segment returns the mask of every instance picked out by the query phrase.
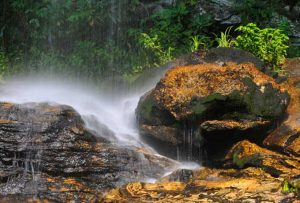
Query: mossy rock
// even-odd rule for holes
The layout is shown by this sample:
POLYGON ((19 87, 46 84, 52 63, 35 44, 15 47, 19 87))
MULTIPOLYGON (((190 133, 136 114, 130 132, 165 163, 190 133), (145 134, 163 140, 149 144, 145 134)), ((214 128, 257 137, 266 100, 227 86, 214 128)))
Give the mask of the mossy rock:
POLYGON ((206 118, 220 117, 220 116, 234 114, 238 113, 246 115, 249 117, 273 120, 283 115, 287 106, 289 99, 288 93, 282 88, 270 77, 257 70, 253 64, 241 64, 230 63, 223 65, 210 64, 179 67, 169 70, 152 91, 148 93, 140 100, 137 112, 138 118, 144 123, 166 124, 172 121, 187 121, 197 122, 202 121, 206 118), (170 119, 166 119, 169 115, 170 119))
MULTIPOLYGON (((223 130, 242 131, 260 128, 266 128, 274 121, 281 118, 284 114, 289 101, 289 96, 286 90, 276 83, 274 79, 261 72, 252 63, 241 64, 231 63, 217 64, 205 64, 177 67, 170 69, 158 83, 154 89, 147 93, 140 99, 136 112, 138 123, 141 129, 143 125, 147 125, 154 132, 147 131, 147 138, 153 137, 155 139, 167 141, 165 138, 158 139, 159 136, 170 137, 164 133, 160 133, 160 126, 171 127, 178 130, 176 138, 179 140, 175 143, 184 143, 185 129, 189 128, 192 132, 209 130, 210 132, 223 130), (201 128, 206 126, 209 128, 201 128), (201 125, 204 123, 208 125, 201 125)), ((188 142, 189 146, 197 147, 201 146, 198 136, 192 135, 188 142)), ((142 137, 144 131, 140 130, 142 137)), ((184 148, 188 147, 180 146, 184 148)))

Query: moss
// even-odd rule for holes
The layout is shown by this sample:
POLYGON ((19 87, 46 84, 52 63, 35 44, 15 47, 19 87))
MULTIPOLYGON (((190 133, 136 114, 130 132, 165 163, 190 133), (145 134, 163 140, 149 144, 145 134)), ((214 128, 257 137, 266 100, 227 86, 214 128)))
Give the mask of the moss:
POLYGON ((260 155, 258 154, 254 154, 253 156, 243 157, 239 158, 239 153, 234 153, 232 159, 233 163, 240 168, 243 168, 247 165, 255 165, 255 166, 259 165, 260 157, 260 155))
POLYGON ((288 97, 289 96, 283 94, 279 94, 279 90, 273 88, 271 84, 264 84, 263 87, 263 91, 260 90, 261 86, 258 85, 253 82, 251 78, 247 77, 242 79, 243 83, 247 86, 248 90, 246 94, 243 97, 244 102, 247 104, 248 110, 250 114, 272 120, 280 115, 283 111, 283 105, 281 105, 281 100, 284 96, 288 97))
POLYGON ((191 110, 195 116, 200 115, 201 115, 205 113, 211 106, 215 101, 224 101, 226 100, 228 96, 225 96, 218 93, 214 93, 216 94, 212 94, 195 102, 192 102, 191 106, 192 106, 191 110))
POLYGON ((203 99, 202 98, 202 103, 209 103, 213 101, 224 101, 226 100, 228 96, 225 96, 218 93, 214 93, 216 94, 212 94, 208 96, 203 99))
POLYGON ((199 102, 197 103, 193 106, 192 111, 193 111, 195 115, 199 115, 204 113, 207 109, 207 106, 203 104, 201 103, 203 102, 199 102))
POLYGON ((152 98, 150 97, 148 97, 143 103, 141 107, 141 111, 140 112, 142 117, 147 120, 150 120, 152 116, 152 109, 155 104, 152 98))

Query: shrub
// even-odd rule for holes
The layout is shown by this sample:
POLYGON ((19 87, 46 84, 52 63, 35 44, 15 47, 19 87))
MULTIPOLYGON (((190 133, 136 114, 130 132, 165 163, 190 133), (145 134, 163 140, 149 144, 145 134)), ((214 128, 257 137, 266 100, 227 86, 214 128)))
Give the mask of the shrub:
POLYGON ((160 36, 156 35, 153 37, 152 37, 145 33, 141 33, 141 35, 139 39, 139 43, 146 49, 150 51, 155 58, 155 61, 159 64, 153 64, 156 66, 160 66, 158 65, 166 63, 173 59, 172 54, 172 53, 174 49, 172 47, 164 48, 160 42, 159 37, 160 36))
POLYGON ((224 31, 226 32, 221 32, 221 34, 220 38, 216 38, 217 44, 218 42, 218 47, 233 47, 236 43, 236 41, 230 36, 230 32, 232 28, 233 27, 229 27, 224 31))
POLYGON ((261 29, 257 27, 254 23, 250 23, 245 26, 240 26, 235 30, 241 33, 236 39, 236 45, 237 47, 248 51, 252 53, 263 60, 267 64, 272 66, 276 71, 280 70, 280 65, 283 64, 287 53, 289 39, 287 35, 283 31, 279 29, 269 28, 261 29))

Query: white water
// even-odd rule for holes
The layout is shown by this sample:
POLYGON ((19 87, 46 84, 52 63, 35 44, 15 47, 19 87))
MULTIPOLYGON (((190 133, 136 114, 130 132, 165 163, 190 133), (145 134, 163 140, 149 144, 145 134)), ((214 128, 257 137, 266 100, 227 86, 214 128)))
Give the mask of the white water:
MULTIPOLYGON (((135 112, 140 97, 147 91, 154 87, 154 86, 164 72, 162 72, 156 77, 148 81, 144 81, 144 86, 139 86, 138 89, 130 93, 124 94, 101 92, 89 86, 72 82, 63 82, 60 80, 48 80, 43 78, 39 79, 35 78, 19 79, 10 81, 0 86, 0 101, 12 102, 20 104, 33 102, 39 103, 43 102, 55 105, 58 104, 64 104, 73 107, 82 117, 87 127, 93 131, 99 136, 103 136, 116 143, 124 146, 143 147, 156 154, 156 152, 150 147, 143 143, 140 139, 136 125, 135 112), (107 133, 107 128, 114 133, 107 133)), ((166 173, 168 174, 177 169, 194 169, 199 167, 199 164, 189 163, 181 163, 166 173)))
MULTIPOLYGON (((44 79, 39 80, 37 79, 25 79, 10 81, 0 87, 0 101, 12 102, 20 104, 24 103, 35 102, 39 103, 44 102, 55 104, 64 104, 73 107, 82 117, 85 122, 87 127, 102 136, 100 128, 102 128, 101 123, 114 133, 117 140, 122 143, 137 146, 141 146, 141 144, 135 124, 135 117, 134 113, 139 99, 139 95, 133 95, 126 97, 116 97, 111 94, 111 98, 107 93, 102 96, 97 91, 79 84, 73 84, 69 82, 53 81, 48 81, 44 79)), ((108 139, 113 140, 113 136, 108 139)))

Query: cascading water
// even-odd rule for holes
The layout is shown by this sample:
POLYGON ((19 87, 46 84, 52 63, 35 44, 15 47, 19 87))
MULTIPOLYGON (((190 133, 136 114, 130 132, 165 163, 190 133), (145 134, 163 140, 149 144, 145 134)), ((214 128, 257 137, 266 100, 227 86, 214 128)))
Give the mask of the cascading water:
MULTIPOLYGON (((33 102, 38 103, 62 104, 71 106, 80 114, 85 123, 86 127, 95 133, 96 135, 104 137, 112 142, 125 147, 134 148, 145 148, 150 152, 159 156, 155 151, 141 140, 140 141, 138 130, 136 126, 135 109, 141 96, 155 86, 157 82, 168 68, 168 66, 155 70, 151 70, 151 73, 146 73, 146 78, 141 78, 141 83, 127 91, 116 82, 114 72, 107 76, 108 81, 106 86, 104 81, 100 91, 90 86, 82 84, 77 84, 81 77, 75 78, 75 82, 67 82, 63 79, 59 80, 57 76, 50 71, 50 79, 37 76, 26 78, 11 80, 0 86, 0 101, 11 102, 20 104, 33 102)), ((29 175, 32 176, 32 188, 27 189, 32 193, 36 193, 38 185, 36 184, 39 172, 40 157, 44 152, 40 149, 35 149, 34 146, 21 146, 25 153, 21 154, 14 154, 13 165, 13 170, 18 170, 23 167, 24 173, 24 177, 29 175), (22 164, 21 162, 20 156, 22 156, 22 164)), ((108 11, 111 15, 108 30, 108 35, 102 39, 114 43, 117 47, 122 42, 122 34, 128 29, 123 25, 126 18, 125 7, 129 5, 127 0, 112 0, 108 11)), ((179 169, 190 169, 199 168, 198 164, 181 162, 174 170, 179 169)), ((14 187, 14 178, 12 176, 11 185, 8 184, 7 191, 11 192, 14 187)), ((109 66, 113 66, 115 62, 114 56, 112 56, 109 66)), ((49 38, 49 43, 52 44, 51 32, 49 38)), ((173 171, 166 171, 166 175, 171 173, 173 171)), ((182 160, 179 156, 177 160, 182 160)))
MULTIPOLYGON (((103 136, 107 139, 117 144, 127 147, 139 148, 141 147, 146 148, 156 154, 155 151, 140 140, 136 125, 135 112, 139 99, 145 92, 154 87, 154 85, 164 72, 163 69, 157 76, 145 83, 146 85, 139 88, 133 88, 133 91, 129 91, 124 97, 122 94, 118 97, 116 92, 100 92, 90 87, 69 82, 61 82, 58 80, 48 80, 44 78, 40 80, 36 78, 18 79, 10 81, 0 87, 0 101, 4 101, 22 104, 32 102, 40 103, 61 104, 72 106, 82 117, 87 127, 98 135, 103 136)), ((188 168, 191 166, 185 163, 179 166, 182 168, 188 168)), ((29 165, 31 160, 29 156, 29 165)), ((31 167, 33 170, 37 167, 31 167)))
POLYGON ((40 103, 44 102, 69 105, 79 112, 83 118, 88 128, 96 132, 99 130, 99 123, 104 125, 113 132, 118 141, 136 146, 140 146, 140 142, 138 138, 138 133, 135 128, 134 111, 139 98, 138 96, 133 96, 111 100, 107 97, 109 96, 102 97, 91 91, 78 85, 70 84, 64 84, 57 81, 53 82, 43 80, 39 81, 35 78, 35 82, 28 80, 11 81, 1 87, 1 93, 0 100, 16 103, 24 103, 33 102, 40 103))

